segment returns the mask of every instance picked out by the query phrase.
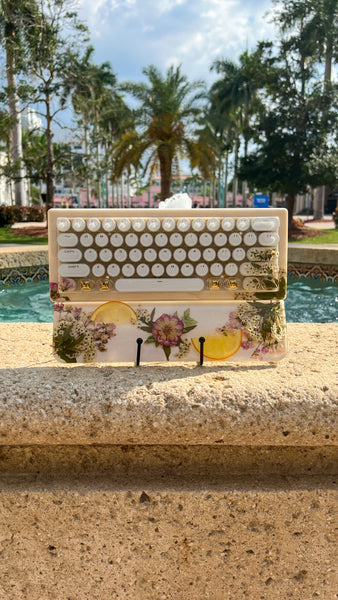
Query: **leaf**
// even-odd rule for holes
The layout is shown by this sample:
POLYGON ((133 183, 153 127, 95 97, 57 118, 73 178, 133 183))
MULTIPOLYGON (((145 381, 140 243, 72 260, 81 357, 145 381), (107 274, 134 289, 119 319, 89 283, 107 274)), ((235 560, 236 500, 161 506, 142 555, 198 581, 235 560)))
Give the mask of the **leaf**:
POLYGON ((155 313, 155 307, 154 307, 150 315, 150 320, 153 324, 153 321, 155 313))
POLYGON ((189 308, 185 310, 182 320, 185 327, 183 332, 185 333, 190 330, 197 326, 197 321, 190 316, 190 310, 189 308))
POLYGON ((165 354, 167 361, 169 361, 169 359, 171 351, 171 347, 169 346, 163 346, 163 350, 165 354))
POLYGON ((144 342, 146 344, 155 343, 155 340, 153 336, 152 335, 148 337, 144 342))
POLYGON ((138 328, 141 330, 144 331, 151 333, 152 331, 152 327, 148 326, 143 326, 138 328))

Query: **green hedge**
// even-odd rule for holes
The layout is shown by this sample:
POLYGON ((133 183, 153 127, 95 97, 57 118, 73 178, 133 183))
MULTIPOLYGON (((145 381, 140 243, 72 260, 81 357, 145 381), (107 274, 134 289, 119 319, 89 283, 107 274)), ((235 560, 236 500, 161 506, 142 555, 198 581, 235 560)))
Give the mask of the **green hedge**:
POLYGON ((45 217, 45 211, 44 207, 38 206, 26 207, 28 206, 18 206, 15 205, 11 206, 0 206, 0 227, 13 224, 17 222, 40 222, 44 221, 45 217))

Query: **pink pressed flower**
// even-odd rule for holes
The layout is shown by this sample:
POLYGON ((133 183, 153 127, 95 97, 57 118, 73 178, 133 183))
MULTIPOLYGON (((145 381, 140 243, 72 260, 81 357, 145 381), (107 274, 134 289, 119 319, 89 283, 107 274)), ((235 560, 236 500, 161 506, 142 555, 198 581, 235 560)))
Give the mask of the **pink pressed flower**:
POLYGON ((58 290, 58 283, 55 282, 51 282, 49 288, 50 286, 50 291, 53 292, 57 292, 58 290))
POLYGON ((57 312, 63 312, 64 306, 64 304, 62 303, 58 303, 54 304, 54 311, 57 312))
POLYGON ((59 287, 60 291, 65 291, 70 290, 75 288, 75 284, 74 280, 65 278, 63 278, 60 280, 59 287))
POLYGON ((153 324, 152 331, 152 335, 155 341, 159 344, 163 346, 176 346, 179 342, 184 329, 184 323, 176 316, 166 314, 162 314, 153 324))

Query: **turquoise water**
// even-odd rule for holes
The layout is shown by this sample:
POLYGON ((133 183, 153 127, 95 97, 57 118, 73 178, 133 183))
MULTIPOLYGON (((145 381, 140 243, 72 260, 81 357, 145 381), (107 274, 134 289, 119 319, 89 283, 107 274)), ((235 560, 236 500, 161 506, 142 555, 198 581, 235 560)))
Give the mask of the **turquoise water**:
MULTIPOLYGON (((338 321, 338 286, 321 280, 305 279, 300 279, 288 277, 288 294, 285 302, 287 322, 317 322, 322 323, 338 321)), ((53 316, 53 306, 49 298, 49 288, 47 282, 40 282, 8 287, 0 290, 0 322, 52 322, 53 316)))

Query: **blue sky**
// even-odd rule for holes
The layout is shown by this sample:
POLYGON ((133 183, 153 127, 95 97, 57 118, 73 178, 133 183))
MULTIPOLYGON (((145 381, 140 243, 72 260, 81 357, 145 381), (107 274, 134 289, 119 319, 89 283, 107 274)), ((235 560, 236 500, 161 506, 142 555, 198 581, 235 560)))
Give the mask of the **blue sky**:
POLYGON ((211 63, 217 58, 229 58, 235 61, 245 49, 253 50, 258 39, 272 39, 276 32, 266 16, 267 11, 272 8, 272 0, 78 0, 77 4, 80 17, 88 24, 91 34, 91 42, 95 48, 95 61, 99 63, 109 60, 120 81, 128 80, 139 81, 142 77, 142 68, 150 64, 155 64, 163 71, 172 64, 182 64, 182 72, 188 76, 190 80, 203 79, 210 83, 214 77, 209 70, 211 63))

